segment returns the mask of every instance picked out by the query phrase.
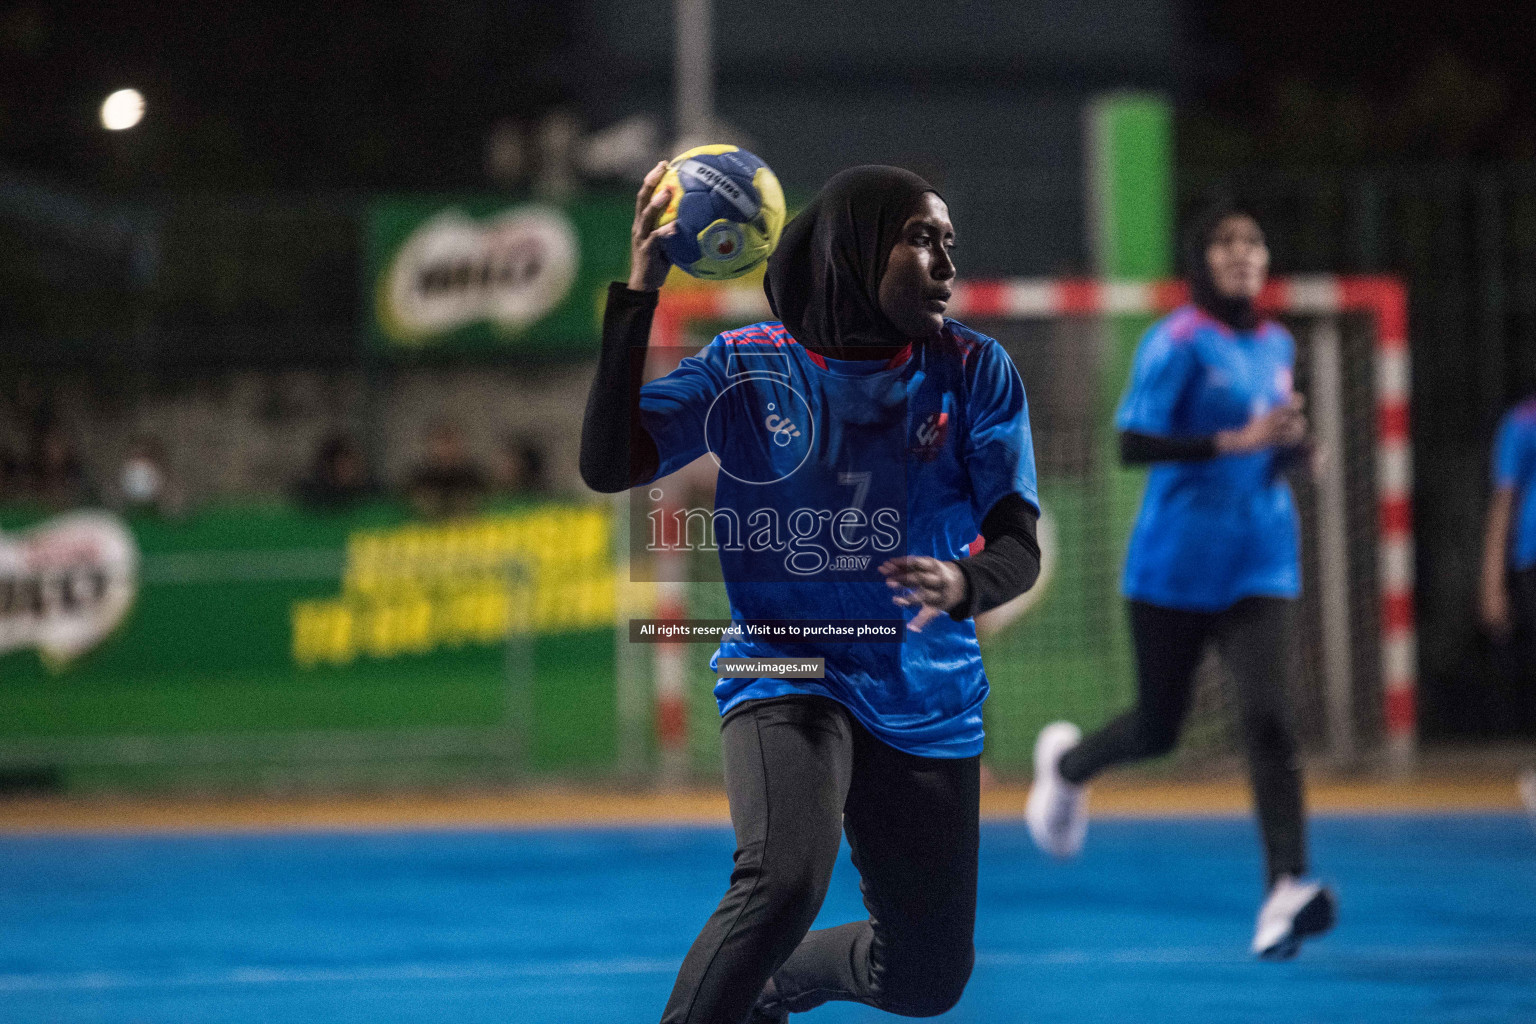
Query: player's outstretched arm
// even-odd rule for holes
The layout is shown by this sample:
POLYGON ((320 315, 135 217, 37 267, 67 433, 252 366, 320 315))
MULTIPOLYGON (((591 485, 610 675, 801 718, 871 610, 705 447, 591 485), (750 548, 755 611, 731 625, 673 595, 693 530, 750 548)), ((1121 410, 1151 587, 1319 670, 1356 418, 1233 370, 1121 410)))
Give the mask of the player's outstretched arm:
POLYGON ((1215 436, 1175 437, 1129 430, 1119 432, 1119 452, 1121 464, 1129 466, 1171 461, 1200 461, 1214 458, 1218 453, 1215 436))
POLYGON ((647 479, 656 471, 659 461, 656 445, 640 420, 640 397, 646 349, 659 291, 670 267, 657 240, 676 231, 676 221, 658 229, 655 225, 670 199, 670 189, 657 187, 667 167, 663 161, 649 172, 638 191, 631 238, 631 269, 627 284, 610 284, 603 324, 602 348, 584 414, 580 453, 580 472, 586 485, 602 493, 616 493, 647 479))
POLYGON ((1294 396, 1291 403, 1252 418, 1243 427, 1206 436, 1176 437, 1125 429, 1119 433, 1120 459, 1125 466, 1171 461, 1201 461, 1225 454, 1247 454, 1267 448, 1299 449, 1306 444, 1307 425, 1299 394, 1294 396))
POLYGON ((1499 487, 1494 493, 1487 516, 1479 597, 1479 617, 1486 630, 1496 638, 1502 639, 1510 632, 1511 624, 1506 575, 1506 561, 1509 534, 1516 490, 1512 487, 1499 487))

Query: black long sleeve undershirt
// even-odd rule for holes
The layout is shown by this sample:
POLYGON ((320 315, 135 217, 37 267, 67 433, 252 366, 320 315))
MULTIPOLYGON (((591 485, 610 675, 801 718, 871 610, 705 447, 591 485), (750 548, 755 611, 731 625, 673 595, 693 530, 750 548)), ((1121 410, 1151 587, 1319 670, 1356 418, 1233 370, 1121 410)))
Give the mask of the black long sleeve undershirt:
MULTIPOLYGON (((1120 458, 1123 465, 1137 465, 1170 461, 1203 461, 1215 458, 1221 454, 1217 448, 1214 435, 1184 438, 1148 434, 1132 431, 1122 431, 1119 435, 1120 458)), ((1304 464, 1312 449, 1311 439, 1279 449, 1279 469, 1288 470, 1297 465, 1304 464)))
MULTIPOLYGON (((615 281, 609 288, 603 323, 602 349, 584 413, 580 452, 580 473, 587 486, 602 493, 616 493, 652 478, 660 462, 655 442, 640 421, 640 396, 648 337, 658 297, 656 292, 636 292, 615 281), (627 416, 613 415, 620 408, 627 409, 627 416)), ((958 620, 989 610, 1028 590, 1040 576, 1040 551, 1036 534, 1037 512, 1020 496, 1012 493, 999 500, 984 518, 981 531, 986 545, 980 553, 956 562, 967 580, 967 598, 948 614, 958 620)))
POLYGON ((967 597, 949 612, 950 617, 957 621, 977 615, 1003 604, 1030 589, 1038 579, 1041 567, 1041 555, 1036 533, 1038 514, 1019 494, 1011 493, 998 500, 983 520, 981 531, 986 546, 975 555, 955 561, 967 581, 967 597))
POLYGON ((1200 461, 1214 458, 1219 454, 1214 435, 1184 438, 1150 434, 1133 431, 1122 431, 1119 435, 1120 461, 1127 466, 1166 461, 1200 461))
POLYGON ((601 353, 584 412, 579 463, 582 480, 594 490, 604 493, 620 492, 651 478, 659 465, 659 455, 654 441, 640 420, 640 395, 650 329, 659 293, 631 291, 623 282, 610 283, 604 315, 601 353), (613 414, 620 407, 628 411, 627 417, 613 414))

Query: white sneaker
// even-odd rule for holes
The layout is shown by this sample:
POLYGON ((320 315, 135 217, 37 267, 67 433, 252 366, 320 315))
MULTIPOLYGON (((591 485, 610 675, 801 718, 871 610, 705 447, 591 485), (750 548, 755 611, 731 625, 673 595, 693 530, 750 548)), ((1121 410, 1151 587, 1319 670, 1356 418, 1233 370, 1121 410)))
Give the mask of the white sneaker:
POLYGON ((1025 818, 1034 841, 1042 851, 1060 859, 1074 856, 1082 849, 1088 824, 1085 786, 1072 784, 1060 776, 1059 765, 1062 756, 1081 741, 1081 730, 1072 723, 1061 721, 1048 725, 1040 731, 1034 750, 1034 779, 1025 810, 1025 818))
POLYGON ((1336 899, 1331 890, 1314 881, 1302 881, 1284 874, 1275 882, 1258 914, 1252 946, 1253 953, 1262 959, 1285 960, 1296 956, 1303 939, 1324 933, 1333 927, 1336 917, 1336 899))

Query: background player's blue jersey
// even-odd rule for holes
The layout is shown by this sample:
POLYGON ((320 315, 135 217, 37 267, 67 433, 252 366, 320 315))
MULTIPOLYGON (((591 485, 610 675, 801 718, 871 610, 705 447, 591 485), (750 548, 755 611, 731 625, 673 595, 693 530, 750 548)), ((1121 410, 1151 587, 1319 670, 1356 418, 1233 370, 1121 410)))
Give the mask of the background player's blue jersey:
POLYGON ((1495 488, 1514 488, 1515 497, 1508 557, 1509 565, 1516 569, 1526 569, 1536 564, 1536 487, 1531 486, 1536 480, 1536 398, 1527 400, 1508 412, 1500 423, 1494 447, 1493 475, 1495 488))
MULTIPOLYGON (((1124 570, 1123 591, 1127 597, 1166 607, 1198 611, 1220 611, 1246 596, 1296 597, 1300 590, 1298 523, 1292 493, 1279 468, 1282 455, 1273 448, 1254 453, 1223 455, 1207 460, 1156 463, 1151 469, 1124 570)), ((1184 306, 1153 326, 1141 340, 1116 422, 1118 430, 1173 437, 1200 437, 1243 426, 1250 419, 1290 400, 1295 342, 1284 328, 1270 321, 1248 332, 1235 332, 1193 306, 1184 306)))
MULTIPOLYGON (((876 567, 889 558, 908 553, 950 560, 965 557, 986 513, 1003 496, 1015 492, 1038 509, 1034 458, 1022 380, 1000 344, 950 320, 941 338, 887 361, 827 360, 799 346, 778 322, 765 323, 725 333, 673 372, 642 387, 642 421, 660 451, 660 478, 709 451, 719 463, 714 509, 721 563, 734 620, 886 619, 904 625, 917 611, 896 606, 876 567)), ((873 734, 900 750, 926 757, 965 757, 980 753, 983 737, 981 706, 988 691, 973 622, 940 615, 901 643, 783 644, 758 640, 724 642, 715 657, 825 657, 825 679, 721 678, 714 691, 722 714, 744 700, 800 693, 827 696, 845 705, 873 734)))

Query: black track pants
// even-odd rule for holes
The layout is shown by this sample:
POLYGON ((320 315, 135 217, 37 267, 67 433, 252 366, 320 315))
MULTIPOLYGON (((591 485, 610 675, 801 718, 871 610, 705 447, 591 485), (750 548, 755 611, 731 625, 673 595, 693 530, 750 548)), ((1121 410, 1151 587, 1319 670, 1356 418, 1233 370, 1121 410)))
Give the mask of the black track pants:
POLYGON ((730 887, 683 962, 663 1017, 664 1024, 741 1024, 757 1001, 769 1013, 807 1010, 829 1000, 857 1001, 908 1017, 941 1014, 957 1002, 972 969, 979 829, 979 758, 945 759, 918 757, 895 750, 869 734, 842 706, 826 698, 797 696, 749 702, 732 710, 721 724, 725 778, 737 846, 730 887), (825 895, 845 828, 869 919, 808 933, 825 895))
POLYGON ((1208 642, 1214 644, 1235 682, 1239 717, 1262 834, 1269 882, 1281 874, 1304 875, 1306 866, 1302 787, 1287 689, 1287 672, 1293 600, 1253 597, 1215 613, 1190 612, 1130 600, 1130 618, 1137 665, 1138 705, 1091 735, 1064 756, 1059 769, 1068 782, 1084 783, 1109 766, 1163 755, 1174 748, 1190 704, 1196 669, 1208 642))

